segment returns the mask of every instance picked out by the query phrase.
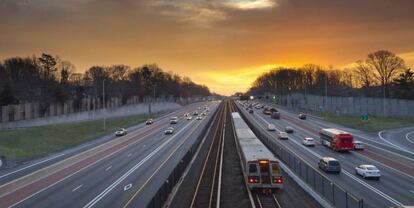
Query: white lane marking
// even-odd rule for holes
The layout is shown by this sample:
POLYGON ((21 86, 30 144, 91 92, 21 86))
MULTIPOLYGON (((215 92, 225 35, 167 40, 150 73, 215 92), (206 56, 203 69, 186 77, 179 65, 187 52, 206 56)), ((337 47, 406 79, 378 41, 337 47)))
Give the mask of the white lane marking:
POLYGON ((55 156, 42 161, 40 161, 31 165, 25 167, 11 172, 0 176, 0 178, 2 178, 13 174, 29 168, 46 162, 62 156, 66 154, 60 154, 55 156))
POLYGON ((383 141, 389 144, 402 151, 413 153, 410 151, 406 150, 406 149, 399 146, 395 144, 394 144, 391 142, 385 139, 381 134, 385 132, 386 131, 379 131, 378 133, 378 137, 383 141))
POLYGON ((130 153, 126 156, 129 157, 133 154, 131 153, 130 153))
POLYGON ((83 184, 80 185, 75 188, 71 190, 73 191, 71 192, 74 192, 83 186, 83 184))
POLYGON ((405 136, 406 140, 409 142, 414 144, 414 141, 410 139, 408 135, 414 134, 414 131, 410 132, 408 132, 405 136))
POLYGON ((105 170, 105 171, 109 171, 112 167, 112 165, 108 166, 105 170))
POLYGON ((410 192, 414 194, 414 190, 409 190, 410 192))
POLYGON ((154 150, 138 163, 130 169, 125 173, 109 186, 94 198, 87 204, 83 208, 88 208, 92 207, 104 197, 118 185, 130 175, 147 161, 150 159, 178 135, 190 126, 191 123, 189 123, 185 126, 179 131, 154 150))
POLYGON ((130 184, 125 185, 123 190, 125 191, 129 190, 132 186, 131 182, 130 184))
POLYGON ((344 159, 347 159, 342 155, 340 155, 338 156, 344 159))
MULTIPOLYGON (((403 204, 397 200, 393 198, 379 190, 363 181, 353 175, 344 169, 342 169, 342 172, 349 177, 362 185, 376 193, 384 198, 390 202, 398 206, 402 206, 403 204)), ((319 158, 323 157, 322 156, 315 152, 305 147, 295 140, 291 139, 290 141, 294 142, 295 143, 319 159, 319 158)), ((267 126, 269 124, 267 121, 262 118, 263 121, 266 122, 267 126)), ((259 117, 261 117, 260 115, 259 117)))

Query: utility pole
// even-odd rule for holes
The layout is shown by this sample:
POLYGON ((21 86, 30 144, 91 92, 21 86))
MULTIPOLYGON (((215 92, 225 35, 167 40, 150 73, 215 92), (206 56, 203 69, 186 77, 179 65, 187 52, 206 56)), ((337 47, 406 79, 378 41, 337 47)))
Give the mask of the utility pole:
POLYGON ((106 130, 106 109, 105 94, 105 81, 107 80, 103 79, 103 103, 102 101, 103 105, 103 111, 104 109, 103 113, 104 115, 103 122, 103 129, 106 130))
POLYGON ((326 113, 327 111, 327 94, 328 90, 327 92, 328 88, 327 90, 328 81, 328 77, 326 73, 325 76, 325 105, 324 109, 326 113))

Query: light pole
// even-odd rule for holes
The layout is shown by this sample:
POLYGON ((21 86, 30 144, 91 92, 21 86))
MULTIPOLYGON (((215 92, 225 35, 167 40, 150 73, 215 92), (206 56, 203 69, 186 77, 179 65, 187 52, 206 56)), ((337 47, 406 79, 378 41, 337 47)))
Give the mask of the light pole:
POLYGON ((328 81, 328 77, 326 73, 325 78, 325 104, 324 109, 325 107, 324 111, 325 109, 325 116, 327 113, 327 88, 328 82, 327 84, 328 81))
POLYGON ((104 117, 103 120, 103 129, 106 130, 106 109, 105 94, 105 81, 107 80, 103 79, 103 103, 102 101, 103 105, 103 111, 104 109, 103 114, 104 114, 103 117, 104 117))

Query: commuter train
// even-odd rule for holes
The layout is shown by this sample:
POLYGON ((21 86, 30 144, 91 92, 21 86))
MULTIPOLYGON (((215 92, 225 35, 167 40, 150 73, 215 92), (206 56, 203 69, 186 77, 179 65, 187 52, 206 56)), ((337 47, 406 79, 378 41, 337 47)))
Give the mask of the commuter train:
POLYGON ((268 193, 283 187, 283 180, 279 163, 279 161, 255 135, 237 112, 233 112, 232 117, 236 134, 236 139, 242 162, 245 181, 250 190, 261 191, 265 193, 268 193))

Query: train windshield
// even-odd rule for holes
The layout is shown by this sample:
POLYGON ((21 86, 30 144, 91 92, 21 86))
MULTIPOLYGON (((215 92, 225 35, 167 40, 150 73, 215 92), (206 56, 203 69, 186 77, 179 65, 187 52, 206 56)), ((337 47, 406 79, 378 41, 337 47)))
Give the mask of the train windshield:
POLYGON ((256 164, 249 164, 249 173, 257 173, 257 168, 256 164))
POLYGON ((272 173, 275 174, 280 174, 280 169, 278 164, 272 164, 272 173))

